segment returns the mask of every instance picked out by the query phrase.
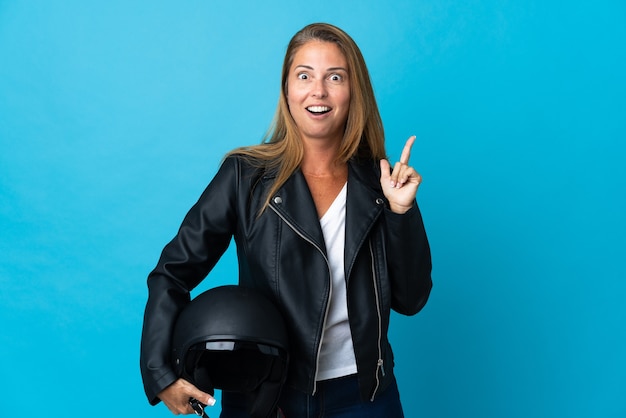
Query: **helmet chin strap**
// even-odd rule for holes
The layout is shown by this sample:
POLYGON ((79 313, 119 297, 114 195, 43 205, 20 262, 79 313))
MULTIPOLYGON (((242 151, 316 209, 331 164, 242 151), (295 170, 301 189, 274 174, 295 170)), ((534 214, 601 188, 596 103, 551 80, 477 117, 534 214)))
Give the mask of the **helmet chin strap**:
POLYGON ((205 411, 205 405, 200 402, 194 398, 190 398, 189 403, 196 414, 197 415, 204 418, 209 418, 205 411))

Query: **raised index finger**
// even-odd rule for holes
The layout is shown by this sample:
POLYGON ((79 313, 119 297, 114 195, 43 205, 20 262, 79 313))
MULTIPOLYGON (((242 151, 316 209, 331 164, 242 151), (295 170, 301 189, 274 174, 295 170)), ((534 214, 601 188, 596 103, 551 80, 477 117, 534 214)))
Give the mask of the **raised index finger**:
POLYGON ((415 141, 416 137, 417 136, 411 136, 407 141, 402 151, 400 159, 400 163, 408 165, 409 160, 411 152, 411 149, 415 141))

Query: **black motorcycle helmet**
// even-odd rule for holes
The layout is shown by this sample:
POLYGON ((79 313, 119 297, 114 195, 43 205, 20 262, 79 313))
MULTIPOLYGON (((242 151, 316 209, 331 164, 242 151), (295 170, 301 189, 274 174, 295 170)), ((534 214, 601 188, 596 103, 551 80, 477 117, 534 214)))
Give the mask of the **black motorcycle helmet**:
POLYGON ((190 302, 178 316, 173 333, 172 348, 173 367, 178 375, 192 383, 201 390, 213 394, 215 388, 245 394, 249 413, 254 418, 266 418, 275 413, 282 386, 286 378, 288 362, 288 337, 283 319, 279 311, 269 300, 253 289, 232 285, 213 288, 199 295, 190 302))

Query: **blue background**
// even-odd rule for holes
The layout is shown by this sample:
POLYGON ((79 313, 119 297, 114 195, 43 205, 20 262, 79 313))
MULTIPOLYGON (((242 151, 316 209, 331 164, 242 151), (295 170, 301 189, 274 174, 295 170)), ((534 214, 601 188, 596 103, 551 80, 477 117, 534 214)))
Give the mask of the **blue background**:
MULTIPOLYGON (((626 417, 626 196, 624 182, 626 175, 626 2, 602 0, 585 2, 475 0, 463 2, 438 0, 381 2, 215 1, 0 1, 0 378, 0 417, 43 415, 57 417, 169 417, 165 406, 150 407, 144 397, 138 366, 139 340, 146 292, 145 278, 185 214, 215 172, 223 153, 237 146, 259 143, 277 104, 281 61, 289 38, 305 24, 324 20, 344 28, 359 44, 368 63, 386 129, 389 154, 395 161, 407 136, 418 135, 411 162, 425 177, 418 196, 432 245, 434 290, 426 308, 416 317, 393 316, 391 336, 396 352, 398 378, 407 417, 626 417)), ((202 287, 235 281, 234 252, 230 250, 202 287)))

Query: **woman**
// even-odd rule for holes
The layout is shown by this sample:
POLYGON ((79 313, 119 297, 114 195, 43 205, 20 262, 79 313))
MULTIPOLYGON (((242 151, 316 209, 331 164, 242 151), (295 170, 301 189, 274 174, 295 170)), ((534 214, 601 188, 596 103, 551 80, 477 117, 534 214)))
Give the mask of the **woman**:
MULTIPOLYGON (((288 45, 282 71, 281 93, 277 112, 268 136, 261 145, 237 149, 228 155, 213 180, 185 218, 176 237, 164 249, 160 259, 148 279, 149 294, 142 338, 141 367, 147 396, 153 405, 161 399, 174 414, 193 414, 188 402, 190 396, 210 405, 215 399, 174 374, 169 363, 169 344, 173 320, 189 300, 189 293, 208 274, 234 237, 237 247, 240 285, 254 287, 274 300, 286 318, 290 340, 290 371, 278 405, 287 418, 309 416, 403 417, 393 370, 393 355, 387 337, 390 309, 409 316, 418 312, 426 303, 432 286, 430 250, 415 197, 422 177, 407 163, 415 137, 408 138, 399 162, 391 169, 385 155, 383 130, 365 62, 356 44, 343 30, 327 24, 312 24, 297 32, 288 45)), ((245 407, 235 395, 223 393, 222 417, 245 417, 245 407)))

